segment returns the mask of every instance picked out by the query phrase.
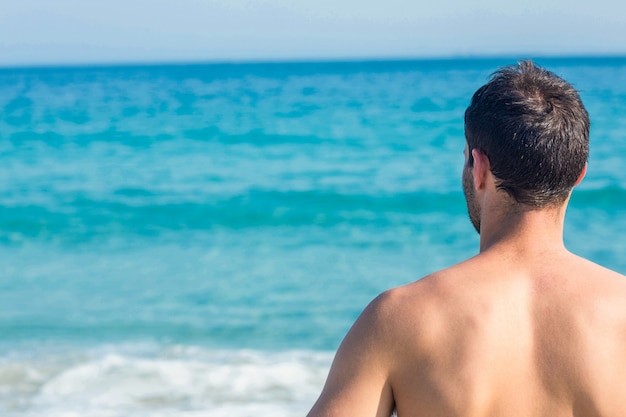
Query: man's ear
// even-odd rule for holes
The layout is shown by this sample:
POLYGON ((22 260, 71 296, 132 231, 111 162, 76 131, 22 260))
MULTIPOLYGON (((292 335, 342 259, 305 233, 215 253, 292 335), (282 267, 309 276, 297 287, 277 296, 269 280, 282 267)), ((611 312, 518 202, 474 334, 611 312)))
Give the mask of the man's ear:
POLYGON ((587 164, 586 162, 579 176, 574 185, 575 186, 576 186, 582 181, 586 174, 587 170, 587 164))
POLYGON ((473 172, 474 181, 474 185, 476 190, 482 190, 485 186, 487 182, 488 175, 490 172, 490 163, 488 157, 481 151, 477 149, 473 149, 471 152, 474 160, 474 164, 472 168, 473 172))

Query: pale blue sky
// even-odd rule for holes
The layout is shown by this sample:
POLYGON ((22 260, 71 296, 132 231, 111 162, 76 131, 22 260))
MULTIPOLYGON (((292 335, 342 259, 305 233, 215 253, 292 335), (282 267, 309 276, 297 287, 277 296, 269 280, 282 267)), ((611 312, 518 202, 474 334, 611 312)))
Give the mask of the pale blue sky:
POLYGON ((626 2, 615 0, 529 0, 514 2, 499 0, 384 0, 134 0, 0 0, 0 66, 50 64, 195 61, 216 61, 438 57, 505 54, 515 56, 603 54, 626 55, 626 2))

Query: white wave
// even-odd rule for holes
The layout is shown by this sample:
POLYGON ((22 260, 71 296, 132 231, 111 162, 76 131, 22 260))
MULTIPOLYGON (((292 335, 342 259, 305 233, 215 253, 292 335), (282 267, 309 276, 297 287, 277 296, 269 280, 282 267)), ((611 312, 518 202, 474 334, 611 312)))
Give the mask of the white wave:
POLYGON ((9 417, 102 417, 143 416, 158 417, 181 416, 185 417, 206 416, 226 417, 265 416, 304 416, 320 392, 333 354, 326 352, 298 351, 278 352, 211 350, 180 346, 163 349, 151 349, 123 346, 110 346, 106 348, 26 355, 8 355, 0 360, 0 414, 9 417))

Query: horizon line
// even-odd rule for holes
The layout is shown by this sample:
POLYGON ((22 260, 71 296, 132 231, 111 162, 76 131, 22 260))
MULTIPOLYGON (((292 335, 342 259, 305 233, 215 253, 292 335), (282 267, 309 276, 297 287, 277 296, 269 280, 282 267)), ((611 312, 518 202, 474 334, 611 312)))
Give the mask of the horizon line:
POLYGON ((548 53, 502 53, 500 54, 462 54, 411 56, 367 56, 345 57, 255 58, 211 59, 193 59, 135 60, 70 62, 12 63, 0 63, 0 70, 41 69, 97 68, 149 67, 182 66, 238 65, 275 65, 367 63, 404 62, 441 62, 462 60, 475 61, 502 60, 509 59, 517 61, 525 59, 593 60, 626 59, 626 53, 603 54, 599 53, 562 54, 548 53))

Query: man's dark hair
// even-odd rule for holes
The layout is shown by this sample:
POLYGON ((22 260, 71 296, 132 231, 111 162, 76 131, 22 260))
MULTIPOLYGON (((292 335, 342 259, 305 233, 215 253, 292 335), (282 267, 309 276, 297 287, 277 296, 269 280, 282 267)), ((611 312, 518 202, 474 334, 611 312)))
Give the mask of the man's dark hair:
POLYGON ((517 66, 505 67, 495 72, 488 83, 476 91, 465 113, 465 134, 470 153, 469 166, 473 165, 471 150, 478 149, 487 155, 498 188, 504 190, 518 202, 538 208, 565 201, 584 168, 589 152, 589 119, 588 114, 576 90, 567 82, 553 73, 537 66, 531 61, 520 61, 517 66))

